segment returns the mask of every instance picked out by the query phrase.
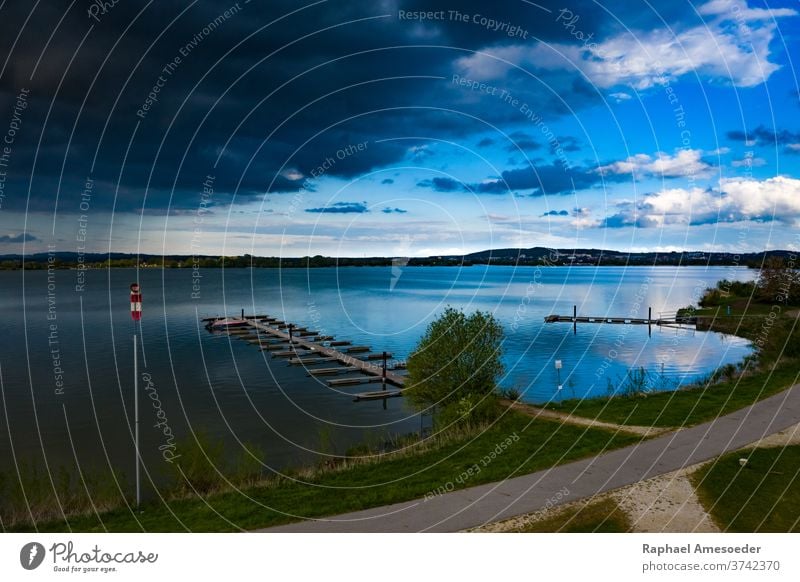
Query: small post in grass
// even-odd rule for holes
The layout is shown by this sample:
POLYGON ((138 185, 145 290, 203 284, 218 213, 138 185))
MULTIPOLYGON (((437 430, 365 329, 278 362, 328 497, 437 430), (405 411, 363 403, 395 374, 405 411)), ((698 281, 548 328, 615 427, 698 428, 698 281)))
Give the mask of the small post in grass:
POLYGON ((555 360, 555 367, 557 371, 558 385, 558 391, 562 390, 562 386, 563 387, 561 382, 560 371, 563 366, 562 360, 555 360))

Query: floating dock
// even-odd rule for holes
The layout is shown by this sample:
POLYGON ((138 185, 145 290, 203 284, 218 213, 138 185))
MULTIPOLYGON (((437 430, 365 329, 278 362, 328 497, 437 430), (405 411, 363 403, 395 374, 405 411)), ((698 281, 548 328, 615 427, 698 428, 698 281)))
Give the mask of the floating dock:
MULTIPOLYGON (((259 346, 260 350, 271 352, 272 357, 287 358, 290 365, 309 366, 337 361, 341 366, 306 369, 311 377, 341 375, 357 373, 361 375, 326 380, 330 387, 383 383, 383 390, 353 394, 354 401, 381 400, 402 396, 405 377, 390 370, 404 369, 404 363, 395 363, 391 368, 378 361, 391 358, 392 354, 385 352, 372 353, 369 345, 353 345, 349 340, 336 340, 332 335, 320 335, 319 331, 309 330, 267 315, 245 316, 243 311, 240 318, 246 322, 247 326, 223 330, 229 335, 259 346), (386 390, 388 383, 401 389, 386 390)), ((226 317, 208 317, 201 321, 208 322, 226 319, 226 317)))
MULTIPOLYGON (((283 352, 289 352, 293 355, 305 357, 315 353, 330 360, 325 361, 335 361, 353 370, 347 371, 360 372, 368 377, 361 383, 374 382, 381 382, 385 379, 386 383, 400 387, 404 386, 405 378, 388 370, 384 372, 381 365, 360 359, 337 350, 332 346, 345 345, 351 345, 350 341, 329 341, 329 346, 324 345, 310 341, 302 337, 297 337, 293 335, 291 339, 291 349, 283 352)), ((289 334, 281 330, 251 318, 245 318, 249 325, 264 334, 283 341, 288 344, 290 340, 289 334)), ((280 348, 284 347, 283 343, 269 345, 265 349, 280 348)), ((370 351, 369 346, 353 346, 357 348, 367 348, 363 351, 370 351)), ((328 380, 329 384, 333 382, 339 382, 336 380, 328 380)), ((353 380, 362 380, 357 377, 353 380)))
POLYGON ((697 317, 680 315, 673 313, 666 314, 662 313, 657 318, 653 318, 652 308, 648 309, 648 318, 628 317, 596 316, 577 316, 577 306, 573 307, 573 315, 549 315, 544 318, 544 323, 572 323, 575 333, 577 333, 577 323, 602 324, 646 325, 650 331, 652 326, 667 327, 681 327, 684 325, 697 325, 697 317))

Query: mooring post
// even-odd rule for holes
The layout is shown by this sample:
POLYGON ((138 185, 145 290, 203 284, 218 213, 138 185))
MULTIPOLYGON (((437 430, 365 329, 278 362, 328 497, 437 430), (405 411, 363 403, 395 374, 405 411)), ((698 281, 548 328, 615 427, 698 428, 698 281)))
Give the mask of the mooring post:
POLYGON ((242 308, 241 311, 241 319, 244 319, 244 308, 242 308))
POLYGON ((574 335, 578 334, 577 333, 577 307, 575 304, 573 307, 573 327, 574 335))
POLYGON ((293 342, 292 337, 292 332, 293 324, 289 323, 288 326, 289 343, 291 348, 291 346, 293 342))
POLYGON ((383 351, 382 356, 383 363, 382 366, 382 390, 386 390, 386 386, 387 364, 387 359, 388 355, 386 351, 383 351))
POLYGON ((651 337, 652 333, 652 307, 648 307, 648 336, 651 337))

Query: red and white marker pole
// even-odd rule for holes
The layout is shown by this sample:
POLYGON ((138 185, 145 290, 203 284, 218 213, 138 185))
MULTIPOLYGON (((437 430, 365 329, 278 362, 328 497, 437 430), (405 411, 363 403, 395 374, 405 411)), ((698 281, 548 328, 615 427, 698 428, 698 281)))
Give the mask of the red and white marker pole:
POLYGON ((137 343, 136 322, 140 322, 142 311, 142 297, 139 284, 133 282, 130 286, 130 302, 131 316, 134 323, 133 345, 134 351, 134 400, 135 422, 135 454, 136 460, 135 469, 136 491, 136 504, 137 510, 140 506, 141 499, 140 478, 140 461, 139 438, 139 409, 138 386, 138 352, 137 343))
POLYGON ((139 284, 133 282, 130 286, 130 306, 132 319, 135 321, 141 321, 142 303, 142 297, 139 284))

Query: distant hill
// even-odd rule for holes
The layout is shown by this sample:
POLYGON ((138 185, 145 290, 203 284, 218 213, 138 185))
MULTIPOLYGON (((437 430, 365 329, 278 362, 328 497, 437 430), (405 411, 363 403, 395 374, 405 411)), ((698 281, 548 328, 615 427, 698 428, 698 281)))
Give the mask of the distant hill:
MULTIPOLYGON (((787 260, 795 255, 791 251, 782 250, 754 253, 737 253, 690 251, 661 253, 657 252, 629 253, 607 249, 553 249, 542 247, 510 248, 485 250, 464 255, 452 255, 410 258, 404 264, 411 266, 468 266, 474 264, 513 265, 563 265, 586 266, 613 265, 723 265, 759 267, 767 257, 777 256, 787 260)), ((24 256, 25 268, 37 269, 46 268, 49 256, 53 256, 56 268, 161 267, 174 268, 264 267, 298 268, 343 266, 391 266, 397 260, 390 257, 326 257, 319 255, 311 257, 262 257, 247 255, 231 257, 179 255, 160 255, 124 253, 92 253, 58 252, 51 255, 43 252, 24 256)), ((0 269, 20 269, 24 258, 18 254, 0 255, 0 269)))

